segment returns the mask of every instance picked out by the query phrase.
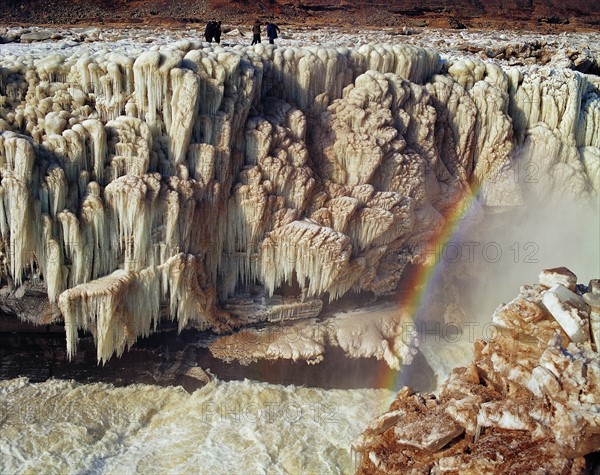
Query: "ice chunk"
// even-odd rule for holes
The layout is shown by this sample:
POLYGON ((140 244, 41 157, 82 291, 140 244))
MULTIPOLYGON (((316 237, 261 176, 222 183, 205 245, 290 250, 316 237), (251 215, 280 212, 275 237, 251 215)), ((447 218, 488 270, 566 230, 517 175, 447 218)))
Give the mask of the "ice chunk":
POLYGON ((589 315, 586 309, 586 305, 582 298, 565 287, 561 284, 556 284, 549 290, 544 293, 542 299, 543 303, 563 329, 568 336, 575 342, 584 342, 589 340, 589 334, 588 325, 589 315))
POLYGON ((399 424, 394 428, 395 440, 398 444, 410 446, 420 450, 437 451, 464 432, 464 428, 457 424, 447 416, 433 413, 421 420, 406 424, 399 424))
POLYGON ((561 390, 560 384, 552 372, 546 368, 541 366, 539 366, 533 369, 529 382, 527 384, 528 389, 538 397, 541 397, 544 393, 555 394, 561 390))
POLYGON ((547 287, 552 287, 557 284, 561 284, 565 287, 574 292, 577 281, 577 276, 565 267, 559 267, 561 268, 544 269, 539 275, 539 283, 547 287))

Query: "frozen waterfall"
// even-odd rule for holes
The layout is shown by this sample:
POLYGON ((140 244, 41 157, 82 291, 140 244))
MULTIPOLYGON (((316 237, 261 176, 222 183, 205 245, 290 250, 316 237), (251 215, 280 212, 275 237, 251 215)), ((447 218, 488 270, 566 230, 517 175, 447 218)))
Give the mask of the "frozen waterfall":
POLYGON ((256 310, 255 299, 228 312, 227 303, 251 287, 269 305, 268 319, 317 316, 324 301, 336 299, 350 291, 369 291, 381 296, 396 289, 406 265, 420 257, 421 244, 437 234, 451 212, 473 193, 479 206, 502 207, 547 200, 554 189, 586 206, 597 201, 600 190, 600 78, 567 69, 505 67, 475 59, 442 60, 436 51, 402 44, 345 48, 209 47, 189 40, 133 54, 125 50, 78 51, 71 55, 0 55, 0 276, 17 286, 29 279, 43 280, 51 307, 65 319, 69 355, 76 353, 78 328, 94 333, 98 360, 105 361, 153 331, 162 315, 178 320, 180 330, 189 324, 222 333, 245 324, 256 310), (283 285, 298 289, 295 295, 277 296, 283 285))

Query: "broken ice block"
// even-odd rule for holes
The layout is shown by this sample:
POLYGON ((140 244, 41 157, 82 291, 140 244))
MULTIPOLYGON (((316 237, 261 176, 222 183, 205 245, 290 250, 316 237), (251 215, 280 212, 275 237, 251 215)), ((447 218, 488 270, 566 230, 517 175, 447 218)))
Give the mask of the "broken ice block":
POLYGON ((561 284, 570 290, 574 291, 577 283, 577 278, 575 274, 565 267, 560 267, 558 268, 544 269, 538 276, 540 284, 548 287, 552 287, 558 284, 561 284))
POLYGON ((549 290, 544 292, 542 300, 548 310, 573 342, 581 343, 589 340, 588 321, 589 316, 586 309, 586 305, 582 298, 565 287, 561 284, 557 284, 549 290))
POLYGON ((478 425, 482 427, 495 427, 510 430, 530 430, 530 421, 526 409, 518 401, 508 400, 502 401, 492 401, 481 405, 477 418, 478 425))
POLYGON ((421 450, 425 450, 434 452, 440 449, 464 432, 464 428, 457 424, 448 416, 437 414, 430 414, 421 420, 395 427, 396 442, 401 445, 406 445, 421 450))
POLYGON ((537 366, 532 371, 531 376, 527 384, 527 387, 535 396, 540 397, 544 394, 549 394, 556 395, 561 389, 560 383, 551 371, 541 366, 537 366))

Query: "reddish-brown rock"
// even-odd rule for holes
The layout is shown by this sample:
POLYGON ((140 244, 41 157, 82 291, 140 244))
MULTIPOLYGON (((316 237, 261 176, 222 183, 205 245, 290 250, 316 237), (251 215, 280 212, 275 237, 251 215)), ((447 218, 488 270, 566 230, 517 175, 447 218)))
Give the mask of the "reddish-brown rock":
POLYGON ((500 2, 485 0, 476 2, 465 0, 450 2, 439 0, 426 3, 416 0, 394 0, 387 2, 312 0, 273 0, 267 3, 238 0, 142 0, 138 1, 122 0, 101 0, 97 2, 78 0, 8 0, 3 7, 3 21, 33 24, 78 24, 111 23, 142 24, 146 23, 181 24, 204 23, 209 20, 216 18, 228 23, 249 25, 258 17, 266 20, 274 18, 280 23, 311 25, 386 26, 405 26, 461 29, 474 27, 481 28, 525 28, 573 30, 582 27, 593 28, 599 24, 600 14, 595 0, 583 0, 576 2, 558 2, 551 0, 511 0, 500 2))

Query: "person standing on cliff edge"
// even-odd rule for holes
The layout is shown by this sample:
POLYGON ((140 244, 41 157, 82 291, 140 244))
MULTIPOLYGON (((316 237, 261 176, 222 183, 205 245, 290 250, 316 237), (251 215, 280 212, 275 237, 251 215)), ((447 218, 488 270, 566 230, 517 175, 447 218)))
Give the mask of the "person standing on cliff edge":
POLYGON ((261 43, 261 37, 260 39, 261 33, 260 22, 261 21, 257 20, 256 21, 252 28, 253 38, 251 45, 254 45, 258 43, 261 43))
POLYGON ((204 36, 206 41, 210 43, 211 43, 214 35, 215 26, 215 22, 213 21, 209 21, 206 26, 205 29, 204 36))
POLYGON ((278 32, 281 32, 280 31, 279 27, 275 24, 274 23, 268 22, 266 27, 266 31, 269 41, 270 44, 274 44, 274 39, 278 38, 278 32))

